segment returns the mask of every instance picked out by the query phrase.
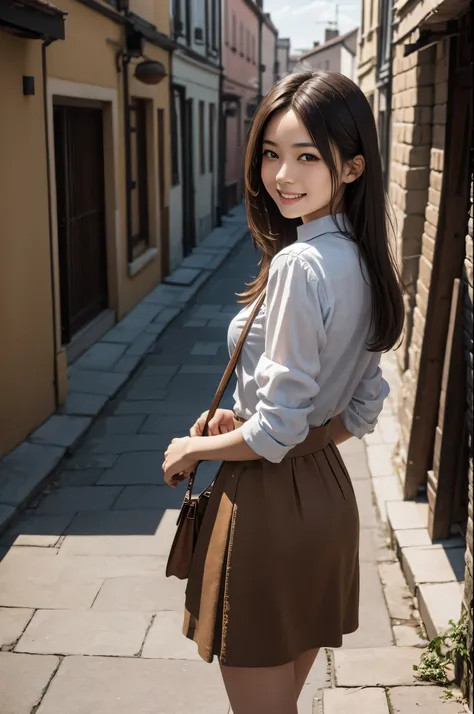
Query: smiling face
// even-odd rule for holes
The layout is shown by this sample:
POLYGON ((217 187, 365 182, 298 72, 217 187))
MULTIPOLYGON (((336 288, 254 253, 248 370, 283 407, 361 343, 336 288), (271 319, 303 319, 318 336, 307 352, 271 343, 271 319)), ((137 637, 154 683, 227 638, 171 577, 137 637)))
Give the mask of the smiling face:
MULTIPOLYGON (((277 205, 283 216, 290 219, 302 218, 305 223, 329 214, 332 194, 331 174, 304 125, 292 109, 276 114, 268 123, 263 136, 261 177, 267 191, 277 205)), ((341 173, 340 184, 335 197, 335 206, 341 202, 344 190, 344 179, 341 173)), ((336 155, 335 159, 339 170, 340 160, 336 155)))

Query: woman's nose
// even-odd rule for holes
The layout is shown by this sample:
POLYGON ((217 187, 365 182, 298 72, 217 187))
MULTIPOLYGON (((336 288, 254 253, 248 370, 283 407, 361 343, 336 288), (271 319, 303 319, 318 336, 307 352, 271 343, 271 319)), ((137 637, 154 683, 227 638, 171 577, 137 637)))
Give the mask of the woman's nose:
POLYGON ((291 179, 289 175, 289 168, 287 163, 282 163, 278 171, 276 176, 276 180, 279 182, 286 183, 292 183, 291 179))

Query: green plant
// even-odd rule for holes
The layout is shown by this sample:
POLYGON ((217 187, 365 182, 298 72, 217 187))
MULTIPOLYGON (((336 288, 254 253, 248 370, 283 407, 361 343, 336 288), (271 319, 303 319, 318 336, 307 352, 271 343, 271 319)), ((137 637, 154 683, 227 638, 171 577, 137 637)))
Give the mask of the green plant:
POLYGON ((468 660, 467 640, 468 628, 468 624, 467 615, 464 613, 456 624, 452 619, 449 623, 451 627, 442 635, 433 638, 422 655, 419 665, 414 665, 413 668, 417 673, 414 677, 420 681, 431 682, 441 685, 450 683, 448 672, 449 668, 455 664, 458 657, 464 660, 468 660))

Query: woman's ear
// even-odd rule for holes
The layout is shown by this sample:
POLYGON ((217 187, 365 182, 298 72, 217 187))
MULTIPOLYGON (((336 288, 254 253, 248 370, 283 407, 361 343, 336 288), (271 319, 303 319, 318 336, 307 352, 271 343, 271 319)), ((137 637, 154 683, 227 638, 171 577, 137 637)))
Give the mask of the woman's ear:
POLYGON ((345 163, 343 171, 343 175, 342 180, 345 184, 351 183, 358 179, 362 174, 365 169, 365 158, 361 155, 357 155, 351 160, 345 163))

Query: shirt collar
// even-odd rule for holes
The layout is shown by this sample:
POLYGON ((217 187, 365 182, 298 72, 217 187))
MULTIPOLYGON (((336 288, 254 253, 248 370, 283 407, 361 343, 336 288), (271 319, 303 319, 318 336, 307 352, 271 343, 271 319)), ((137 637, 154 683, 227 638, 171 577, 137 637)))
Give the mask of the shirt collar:
POLYGON ((346 215, 342 213, 338 213, 335 218, 330 215, 316 219, 305 224, 298 226, 297 231, 298 236, 297 240, 301 242, 305 242, 313 239, 328 233, 341 233, 342 231, 346 231, 352 235, 352 228, 346 215))

